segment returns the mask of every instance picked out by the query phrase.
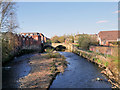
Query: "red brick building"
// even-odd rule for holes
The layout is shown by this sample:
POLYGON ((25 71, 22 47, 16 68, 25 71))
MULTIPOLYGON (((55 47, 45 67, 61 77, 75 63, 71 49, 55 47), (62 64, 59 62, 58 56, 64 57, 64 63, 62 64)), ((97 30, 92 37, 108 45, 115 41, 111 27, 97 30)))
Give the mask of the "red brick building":
POLYGON ((100 45, 104 45, 108 46, 111 45, 110 42, 115 42, 120 41, 120 31, 100 31, 98 34, 98 40, 100 45))
POLYGON ((38 32, 32 33, 28 32, 30 33, 20 33, 21 36, 22 34, 23 41, 23 45, 28 45, 26 46, 30 45, 28 46, 32 45, 36 45, 40 46, 40 45, 45 43, 47 41, 47 37, 46 37, 41 33, 36 33, 38 32), (25 39, 25 40, 24 41, 24 39, 25 39))
MULTIPOLYGON (((32 36, 33 39, 37 41, 42 41, 41 42, 42 43, 46 42, 45 41, 44 39, 45 39, 43 34, 42 33, 38 33, 36 32, 34 33, 20 33, 21 35, 26 36, 32 36)), ((40 42, 39 42, 39 43, 40 43, 40 42)))

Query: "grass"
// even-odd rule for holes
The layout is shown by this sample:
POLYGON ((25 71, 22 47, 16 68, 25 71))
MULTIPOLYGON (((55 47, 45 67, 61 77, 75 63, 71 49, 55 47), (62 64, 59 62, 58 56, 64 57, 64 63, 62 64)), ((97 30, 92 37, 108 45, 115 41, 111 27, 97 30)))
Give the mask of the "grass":
POLYGON ((93 51, 87 50, 87 52, 92 53, 93 53, 93 51))
POLYGON ((46 51, 48 53, 52 53, 54 50, 55 49, 47 48, 46 51))
POLYGON ((106 62, 104 64, 106 68, 108 66, 108 62, 106 62))
POLYGON ((99 58, 94 57, 93 56, 93 60, 95 61, 99 58))
POLYGON ((64 56, 62 56, 58 53, 47 53, 46 57, 49 59, 50 58, 60 58, 64 56))
POLYGON ((103 62, 99 59, 98 58, 98 63, 102 63, 103 62))

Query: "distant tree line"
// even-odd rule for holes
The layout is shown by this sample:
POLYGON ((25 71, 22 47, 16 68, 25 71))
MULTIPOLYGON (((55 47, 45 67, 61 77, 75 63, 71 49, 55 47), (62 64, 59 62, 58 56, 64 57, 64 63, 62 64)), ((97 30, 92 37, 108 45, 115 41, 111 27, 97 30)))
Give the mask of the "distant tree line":
POLYGON ((72 35, 68 35, 58 36, 53 36, 51 39, 52 43, 64 43, 67 39, 68 41, 68 43, 74 43, 74 35, 70 34, 72 35))
POLYGON ((76 46, 81 49, 88 50, 90 45, 98 45, 99 44, 96 37, 94 37, 88 34, 80 34, 76 35, 69 35, 57 36, 53 36, 51 39, 52 43, 76 43, 76 46))

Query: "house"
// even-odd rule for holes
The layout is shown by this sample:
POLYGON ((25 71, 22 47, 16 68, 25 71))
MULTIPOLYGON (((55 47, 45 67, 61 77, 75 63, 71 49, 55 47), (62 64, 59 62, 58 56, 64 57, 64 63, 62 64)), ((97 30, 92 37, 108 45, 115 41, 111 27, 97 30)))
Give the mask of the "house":
POLYGON ((20 33, 21 35, 26 36, 33 36, 31 37, 35 40, 33 41, 37 40, 35 41, 41 41, 41 43, 45 43, 45 40, 43 39, 45 39, 43 34, 41 33, 35 32, 31 32, 33 33, 27 32, 29 33, 20 33))
POLYGON ((100 31, 98 34, 98 40, 100 45, 105 45, 107 46, 111 45, 111 42, 116 42, 120 41, 120 31, 119 30, 117 31, 100 31))

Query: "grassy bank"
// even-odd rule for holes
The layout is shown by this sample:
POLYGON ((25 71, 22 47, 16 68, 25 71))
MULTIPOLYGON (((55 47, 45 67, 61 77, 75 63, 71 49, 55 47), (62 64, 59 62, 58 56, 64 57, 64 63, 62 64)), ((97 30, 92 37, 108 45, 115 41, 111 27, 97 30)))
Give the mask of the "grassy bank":
POLYGON ((61 72, 63 73, 65 68, 67 67, 67 63, 64 56, 63 56, 58 53, 54 52, 54 53, 52 52, 50 53, 46 53, 38 55, 31 57, 29 63, 32 68, 30 72, 27 76, 24 77, 19 79, 20 84, 21 83, 20 87, 23 88, 49 88, 50 85, 57 74, 61 72))
MULTIPOLYGON (((23 50, 19 50, 19 51, 15 53, 11 53, 7 54, 7 56, 3 58, 2 59, 2 63, 3 65, 10 61, 14 59, 14 57, 16 57, 21 56, 25 54, 28 54, 36 52, 36 50, 30 49, 21 49, 23 50)), ((5 56, 3 52, 2 55, 3 56, 5 56)))
POLYGON ((116 87, 120 88, 119 72, 120 67, 119 69, 118 64, 119 62, 118 57, 113 56, 109 55, 105 55, 100 53, 95 53, 90 51, 86 51, 80 50, 76 48, 74 48, 73 52, 85 58, 86 58, 90 61, 98 65, 98 67, 102 68, 103 70, 100 72, 108 76, 109 77, 109 81, 115 86, 112 88, 116 88, 116 87))

